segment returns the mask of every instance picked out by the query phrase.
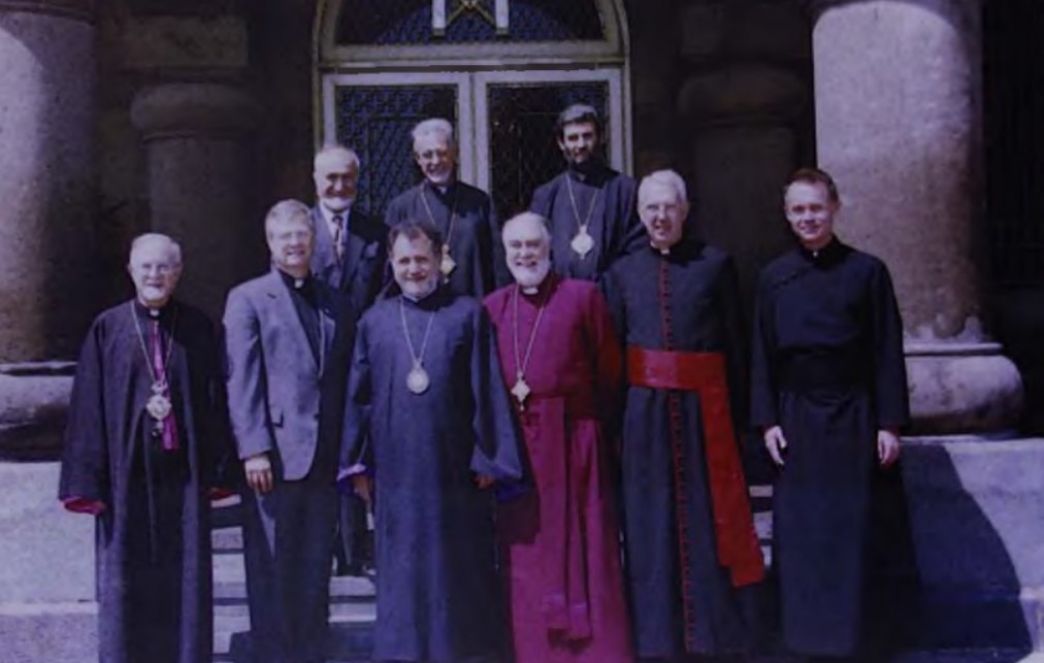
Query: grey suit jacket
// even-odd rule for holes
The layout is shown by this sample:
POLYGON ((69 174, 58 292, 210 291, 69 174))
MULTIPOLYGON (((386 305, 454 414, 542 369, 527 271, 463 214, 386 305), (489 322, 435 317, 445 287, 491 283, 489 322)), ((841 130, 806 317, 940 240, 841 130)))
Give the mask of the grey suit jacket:
POLYGON ((345 247, 343 263, 338 264, 331 234, 328 226, 317 205, 311 210, 316 242, 311 262, 312 273, 336 291, 346 295, 357 318, 374 302, 385 283, 387 260, 385 248, 387 229, 381 221, 367 214, 354 204, 348 217, 348 231, 342 241, 345 247))
POLYGON ((224 317, 229 407, 233 431, 241 460, 262 452, 269 452, 278 477, 289 481, 303 479, 312 469, 335 477, 350 350, 354 337, 353 317, 345 298, 336 296, 322 281, 315 282, 321 325, 320 357, 317 364, 287 287, 279 273, 274 271, 234 287, 228 295, 224 317))

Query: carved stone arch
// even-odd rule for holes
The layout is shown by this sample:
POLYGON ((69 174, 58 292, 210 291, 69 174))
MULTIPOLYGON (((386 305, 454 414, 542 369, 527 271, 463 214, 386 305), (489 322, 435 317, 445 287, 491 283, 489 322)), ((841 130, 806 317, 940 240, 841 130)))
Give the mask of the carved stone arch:
POLYGON ((331 68, 349 62, 386 64, 390 61, 422 61, 431 64, 441 63, 446 64, 472 63, 486 59, 504 63, 540 61, 548 63, 567 60, 574 62, 625 62, 629 47, 625 4, 624 0, 590 0, 592 6, 597 9, 601 23, 602 39, 512 40, 510 33, 500 40, 469 43, 441 43, 388 45, 343 45, 337 43, 337 29, 344 12, 350 10, 355 0, 318 0, 314 33, 315 61, 320 68, 331 68))

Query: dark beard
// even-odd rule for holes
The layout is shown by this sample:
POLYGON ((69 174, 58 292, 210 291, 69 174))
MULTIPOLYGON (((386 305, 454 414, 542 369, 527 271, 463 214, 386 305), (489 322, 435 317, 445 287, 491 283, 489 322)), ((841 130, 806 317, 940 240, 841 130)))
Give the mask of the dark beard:
POLYGON ((585 176, 588 176, 601 170, 603 165, 600 157, 597 153, 593 153, 584 161, 579 163, 570 159, 568 163, 569 169, 573 170, 585 176))

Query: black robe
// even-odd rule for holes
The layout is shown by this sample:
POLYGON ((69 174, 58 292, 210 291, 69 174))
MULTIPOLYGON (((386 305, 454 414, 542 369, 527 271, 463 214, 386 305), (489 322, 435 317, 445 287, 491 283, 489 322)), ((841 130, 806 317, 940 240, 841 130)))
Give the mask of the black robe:
POLYGON ((510 480, 521 477, 520 444, 499 365, 495 336, 480 302, 441 289, 417 303, 397 297, 380 300, 364 314, 359 324, 349 383, 342 471, 362 463, 374 474, 376 494, 377 621, 374 636, 374 660, 456 662, 478 656, 497 657, 505 646, 503 598, 494 567, 493 496, 475 486, 474 473, 510 480), (405 381, 412 364, 401 321, 400 300, 415 349, 419 354, 430 316, 435 313, 422 363, 430 378, 430 387, 420 395, 409 392, 405 381))
POLYGON ((511 279, 505 264, 498 222, 490 196, 476 187, 457 181, 450 185, 444 194, 425 180, 394 198, 386 209, 385 222, 389 227, 406 220, 433 222, 442 234, 444 243, 448 243, 456 266, 446 281, 452 293, 480 298, 511 279), (451 212, 454 220, 452 234, 450 228, 451 212), (430 208, 432 219, 427 215, 430 208))
POLYGON ((565 277, 590 280, 598 280, 614 261, 642 243, 644 234, 636 209, 637 182, 632 178, 600 164, 584 171, 570 168, 539 187, 533 193, 530 210, 549 219, 552 238, 552 260, 555 271, 565 277), (593 249, 582 258, 569 246, 579 229, 579 223, 590 218, 588 232, 594 241, 593 249), (569 178, 576 205, 575 213, 565 179, 569 178))
POLYGON ((807 654, 850 655, 859 647, 872 483, 877 465, 876 436, 879 429, 897 429, 908 421, 908 404, 901 321, 888 270, 880 260, 835 241, 815 254, 798 248, 771 262, 760 274, 752 342, 752 424, 762 430, 779 424, 789 445, 774 490, 774 561, 780 585, 783 637, 789 649, 807 654))
POLYGON ((82 347, 71 400, 63 454, 59 497, 101 501, 107 508, 97 519, 97 548, 100 660, 106 663, 210 663, 212 648, 212 590, 208 487, 229 482, 222 469, 236 470, 227 423, 221 368, 221 354, 214 328, 202 312, 176 301, 165 308, 159 320, 167 344, 173 328, 174 346, 167 366, 179 447, 176 452, 163 451, 161 438, 152 435, 152 421, 145 409, 152 381, 132 315, 137 317, 147 345, 148 316, 140 305, 125 303, 101 313, 95 320, 82 347))
MULTIPOLYGON (((699 393, 631 385, 627 388, 622 431, 622 477, 625 523, 625 555, 637 655, 644 657, 673 658, 692 653, 738 651, 746 646, 745 623, 728 572, 718 560, 699 393), (669 414, 674 409, 682 415, 680 457, 676 462, 669 414), (677 461, 684 475, 685 495, 677 495, 675 475, 677 461), (686 505, 684 522, 675 505, 682 499, 686 505), (687 565, 688 589, 683 582, 682 564, 687 565), (687 621, 683 603, 689 604, 687 621)), ((741 430, 745 367, 735 267, 730 257, 720 250, 693 240, 677 244, 666 257, 647 246, 616 261, 602 282, 620 338, 627 345, 656 350, 725 353, 735 430, 741 430)))

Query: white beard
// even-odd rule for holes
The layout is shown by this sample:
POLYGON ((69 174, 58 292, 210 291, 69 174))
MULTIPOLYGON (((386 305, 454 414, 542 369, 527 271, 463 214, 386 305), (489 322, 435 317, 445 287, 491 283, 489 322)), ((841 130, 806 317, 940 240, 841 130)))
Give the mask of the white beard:
POLYGON ((514 279, 519 286, 524 289, 529 288, 536 288, 546 279, 551 267, 551 262, 549 258, 542 259, 532 268, 517 266, 513 264, 509 264, 509 269, 514 279))

